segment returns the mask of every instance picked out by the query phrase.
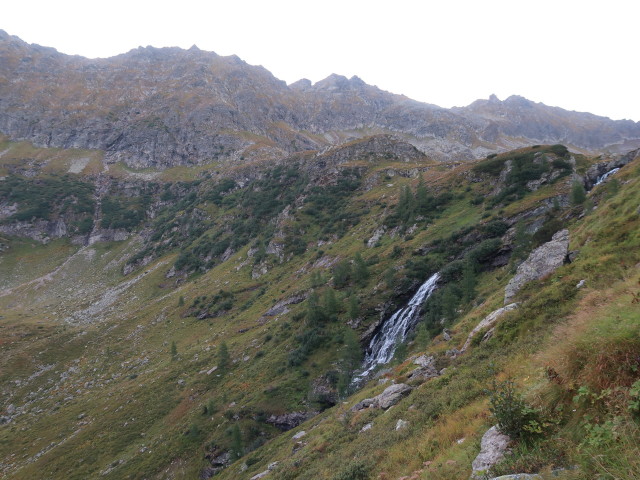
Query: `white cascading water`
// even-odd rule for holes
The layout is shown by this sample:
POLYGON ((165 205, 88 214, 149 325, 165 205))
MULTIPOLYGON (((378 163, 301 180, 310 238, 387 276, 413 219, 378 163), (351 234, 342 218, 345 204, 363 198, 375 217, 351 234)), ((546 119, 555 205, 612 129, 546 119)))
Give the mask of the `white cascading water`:
POLYGON ((593 185, 596 186, 602 183, 610 176, 616 173, 621 168, 615 168, 598 177, 595 184, 593 185))
POLYGON ((367 354, 363 363, 363 372, 356 377, 355 381, 365 378, 377 365, 388 363, 392 358, 398 343, 404 341, 407 334, 411 327, 412 327, 422 305, 431 295, 435 290, 441 274, 435 273, 423 284, 409 301, 406 306, 395 312, 389 319, 385 321, 382 327, 370 342, 367 354))

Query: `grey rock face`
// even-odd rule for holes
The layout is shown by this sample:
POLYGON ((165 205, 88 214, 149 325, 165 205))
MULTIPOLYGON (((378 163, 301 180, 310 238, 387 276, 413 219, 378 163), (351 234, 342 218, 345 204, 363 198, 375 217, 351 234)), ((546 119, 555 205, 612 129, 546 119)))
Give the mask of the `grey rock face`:
POLYGON ((52 239, 63 237, 67 235, 67 229, 64 220, 60 219, 55 221, 37 220, 33 222, 18 222, 0 225, 0 232, 12 236, 27 237, 42 243, 47 243, 52 239))
POLYGON ((481 442, 481 451, 472 463, 472 474, 470 478, 473 480, 483 478, 487 471, 494 465, 504 458, 505 454, 508 450, 508 446, 511 441, 510 437, 499 432, 496 426, 492 426, 483 436, 481 442))
POLYGON ((529 256, 518 268, 516 274, 510 281, 505 289, 505 298, 504 302, 505 306, 525 284, 533 280, 539 279, 549 274, 554 271, 564 263, 568 251, 569 241, 569 231, 565 229, 558 232, 552 237, 552 240, 542 245, 533 251, 529 256))

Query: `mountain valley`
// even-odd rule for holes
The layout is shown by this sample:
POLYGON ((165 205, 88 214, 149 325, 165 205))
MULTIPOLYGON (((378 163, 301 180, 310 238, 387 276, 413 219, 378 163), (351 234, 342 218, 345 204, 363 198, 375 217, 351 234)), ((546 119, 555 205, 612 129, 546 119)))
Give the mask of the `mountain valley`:
POLYGON ((27 43, 0 31, 0 394, 0 472, 3 478, 87 479, 446 479, 489 478, 632 479, 640 476, 640 124, 562 110, 518 97, 479 100, 466 107, 445 109, 385 92, 358 79, 335 75, 315 84, 303 80, 287 86, 262 67, 199 50, 141 48, 113 58, 90 60, 27 43))

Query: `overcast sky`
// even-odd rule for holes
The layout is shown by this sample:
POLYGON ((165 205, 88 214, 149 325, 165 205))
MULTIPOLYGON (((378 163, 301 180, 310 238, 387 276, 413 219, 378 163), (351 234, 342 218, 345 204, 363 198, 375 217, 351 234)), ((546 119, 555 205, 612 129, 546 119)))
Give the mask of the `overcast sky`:
POLYGON ((628 118, 640 122, 639 64, 640 28, 638 24, 640 5, 639 0, 508 0, 386 0, 324 0, 316 1, 254 0, 164 1, 128 0, 95 1, 54 0, 6 0, 1 9, 0 28, 27 41, 53 47, 62 52, 90 57, 109 57, 140 46, 196 46, 223 55, 236 54, 250 64, 262 65, 288 84, 305 77, 315 82, 333 73, 360 77, 366 82, 392 92, 445 107, 462 106, 495 93, 501 100, 515 93, 535 101, 572 110, 586 111, 616 119, 628 118))

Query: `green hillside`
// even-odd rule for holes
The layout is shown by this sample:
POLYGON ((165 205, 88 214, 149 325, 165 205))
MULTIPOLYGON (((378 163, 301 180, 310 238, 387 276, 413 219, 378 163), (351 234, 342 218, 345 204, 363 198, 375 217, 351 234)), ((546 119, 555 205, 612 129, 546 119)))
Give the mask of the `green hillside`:
POLYGON ((278 162, 224 163, 154 172, 103 164, 99 151, 47 150, 5 140, 0 159, 0 399, 0 473, 7 479, 110 479, 249 479, 263 472, 272 479, 467 479, 484 433, 497 422, 512 436, 511 452, 486 478, 513 473, 539 473, 543 478, 622 479, 640 478, 640 161, 637 156, 604 183, 585 193, 582 181, 590 166, 612 160, 571 154, 561 145, 528 147, 467 164, 442 163, 397 155, 392 145, 386 155, 366 154, 349 144, 339 154, 301 154, 278 162), (394 360, 360 386, 353 382, 378 324, 404 305, 421 284, 437 271, 442 275, 438 288, 421 309, 419 321, 395 352, 394 360), (565 228, 570 232, 567 263, 521 288, 511 300, 519 306, 500 317, 494 328, 479 331, 462 351, 469 334, 481 320, 504 305, 505 288, 527 256, 565 228), (392 383, 410 385, 411 392, 391 408, 352 408, 360 401, 381 394, 392 383), (427 378, 413 376, 417 356, 430 356, 435 373, 427 378))

